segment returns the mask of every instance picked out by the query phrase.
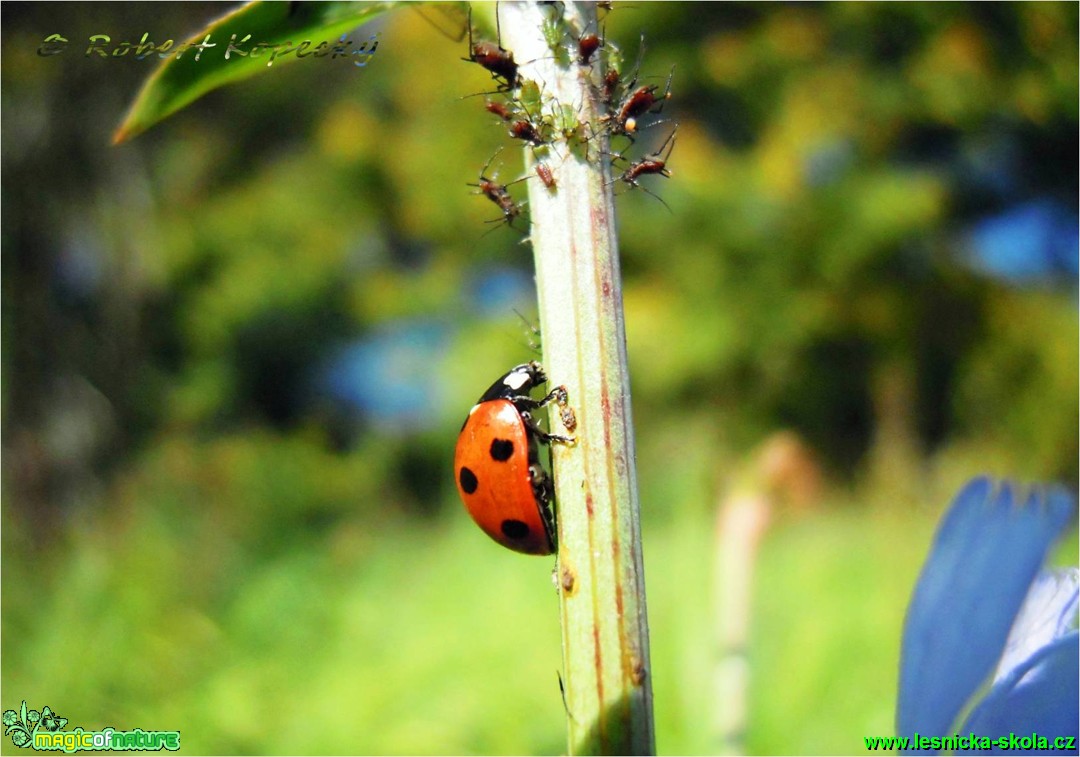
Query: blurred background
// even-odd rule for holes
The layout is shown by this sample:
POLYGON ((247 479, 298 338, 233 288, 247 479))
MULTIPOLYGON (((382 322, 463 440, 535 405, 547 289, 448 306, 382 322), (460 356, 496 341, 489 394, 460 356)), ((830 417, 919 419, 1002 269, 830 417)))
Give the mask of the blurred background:
MULTIPOLYGON (((535 320, 530 250, 515 230, 485 225, 499 210, 467 186, 507 136, 474 94, 493 87, 440 16, 403 8, 362 32, 381 31, 379 51, 366 68, 310 58, 209 95, 126 145, 109 141, 152 62, 82 57, 88 36, 185 38, 231 6, 216 4, 2 4, 2 292, 3 298, 2 709, 48 706, 82 728, 179 729, 187 753, 565 753, 558 601, 549 579, 554 562, 506 552, 476 529, 458 502, 450 467, 457 430, 471 403, 508 367, 535 357, 517 311, 535 320), (39 58, 36 48, 52 32, 74 41, 63 55, 39 58)), ((863 735, 892 735, 901 620, 939 514, 965 479, 981 473, 1078 484, 1077 4, 632 4, 607 13, 606 36, 633 60, 645 32, 644 82, 662 84, 674 63, 673 97, 663 115, 680 123, 669 179, 645 179, 673 211, 640 191, 618 197, 659 751, 712 754, 732 728, 736 747, 756 754, 861 752, 863 735), (743 562, 722 560, 728 503, 756 501, 759 546, 743 562), (748 686, 723 695, 722 640, 745 621, 748 686)), ((507 148, 491 167, 504 182, 521 174, 520 152, 507 148)), ((645 130, 636 150, 656 149, 671 125, 645 130)), ((1054 559, 1076 563, 1075 528, 1054 559)))

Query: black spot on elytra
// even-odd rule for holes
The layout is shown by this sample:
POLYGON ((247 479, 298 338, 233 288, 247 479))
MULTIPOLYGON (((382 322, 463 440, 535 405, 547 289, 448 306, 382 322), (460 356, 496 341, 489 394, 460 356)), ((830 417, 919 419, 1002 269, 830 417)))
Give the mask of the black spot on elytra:
POLYGON ((530 533, 529 527, 524 523, 518 520, 508 519, 501 522, 501 530, 504 535, 510 539, 519 540, 527 537, 530 533))
POLYGON ((463 491, 468 494, 474 493, 478 486, 478 480, 475 474, 467 467, 463 466, 459 472, 459 481, 463 491))
POLYGON ((512 456, 514 449, 513 441, 497 438, 492 441, 490 449, 490 455, 492 459, 498 462, 503 462, 507 460, 512 456))

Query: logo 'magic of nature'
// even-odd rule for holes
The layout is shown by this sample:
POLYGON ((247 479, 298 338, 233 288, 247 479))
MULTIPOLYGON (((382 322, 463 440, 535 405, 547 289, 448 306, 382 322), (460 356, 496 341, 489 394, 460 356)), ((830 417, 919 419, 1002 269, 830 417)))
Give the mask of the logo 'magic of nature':
POLYGON ((163 749, 174 751, 179 749, 180 731, 147 731, 140 729, 121 731, 110 727, 99 731, 89 731, 78 727, 70 731, 63 730, 69 719, 60 717, 46 705, 41 711, 29 709, 24 699, 20 711, 6 710, 2 715, 5 734, 10 736, 14 745, 39 750, 63 751, 67 753, 96 750, 125 751, 157 751, 163 749))

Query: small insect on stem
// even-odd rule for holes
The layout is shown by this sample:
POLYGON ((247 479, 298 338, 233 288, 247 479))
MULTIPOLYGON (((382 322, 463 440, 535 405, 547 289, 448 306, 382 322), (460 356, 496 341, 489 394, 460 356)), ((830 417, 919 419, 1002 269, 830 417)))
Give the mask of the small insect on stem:
POLYGON ((499 25, 498 7, 496 4, 496 15, 497 35, 499 42, 494 43, 486 41, 475 42, 473 38, 473 27, 471 21, 471 6, 468 17, 468 57, 461 60, 477 63, 490 72, 493 78, 503 80, 498 89, 505 91, 516 89, 520 83, 518 68, 512 53, 501 46, 501 32, 499 25))
POLYGON ((508 122, 512 120, 514 116, 513 114, 506 104, 490 100, 485 100, 485 108, 488 112, 493 114, 508 122))
POLYGON ((580 116, 573 106, 562 104, 556 98, 553 119, 553 128, 556 135, 572 146, 576 143, 582 143, 588 140, 584 136, 586 125, 580 120, 580 116))
POLYGON ((601 93, 601 99, 605 112, 610 113, 621 84, 622 65, 623 61, 621 51, 613 44, 609 43, 604 39, 601 46, 605 73, 603 79, 601 93))
POLYGON ((672 176, 665 166, 673 149, 678 126, 676 126, 668 137, 658 150, 631 163, 627 169, 613 181, 620 180, 632 188, 638 188, 657 199, 671 212, 670 206, 660 197, 638 182, 640 178, 647 175, 659 175, 666 178, 672 176))
POLYGON ((637 129, 637 119, 648 112, 657 113, 662 112, 664 104, 671 96, 670 88, 674 70, 673 66, 668 78, 664 93, 657 97, 658 85, 649 85, 636 88, 628 94, 619 107, 612 119, 611 133, 616 134, 621 134, 631 138, 637 129))
POLYGON ((536 163, 535 168, 535 172, 547 189, 552 190, 556 189, 556 181, 550 167, 547 163, 541 161, 536 163))
POLYGON ((592 57, 605 43, 604 36, 599 36, 594 33, 587 33, 578 38, 578 63, 583 66, 587 66, 591 64, 592 57))
POLYGON ((632 142, 638 126, 637 120, 646 113, 661 113, 665 103, 671 96, 671 83, 674 72, 674 65, 668 78, 664 92, 658 95, 659 85, 651 85, 637 86, 639 73, 645 50, 645 40, 642 34, 638 57, 632 75, 626 83, 620 81, 617 75, 612 76, 612 66, 605 75, 601 93, 601 100, 608 112, 598 120, 608 125, 608 133, 612 135, 624 135, 632 142), (623 98, 616 108, 612 106, 616 101, 616 93, 622 90, 623 98))
POLYGON ((478 187, 479 192, 497 205, 503 214, 501 218, 491 220, 486 223, 505 223, 514 228, 513 222, 522 212, 523 204, 515 202, 507 187, 524 179, 519 179, 508 184, 500 184, 496 181, 486 177, 487 170, 502 150, 501 147, 485 165, 479 175, 477 183, 469 183, 468 186, 478 187))
POLYGON ((601 101, 607 110, 610 110, 613 103, 620 84, 620 76, 618 70, 611 68, 605 74, 603 81, 601 96, 601 101))
POLYGON ((514 121, 511 125, 509 133, 511 137, 522 140, 533 146, 538 147, 549 143, 549 140, 545 138, 540 129, 530 121, 522 119, 523 120, 514 121))
POLYGON ((558 58, 562 52, 561 42, 565 34, 563 20, 565 13, 565 5, 561 2, 540 2, 539 4, 546 10, 542 23, 541 32, 549 49, 558 58))
POLYGON ((509 133, 511 137, 522 140, 535 147, 542 146, 551 142, 549 121, 542 116, 534 116, 533 111, 542 111, 543 105, 543 96, 537 83, 531 80, 522 82, 517 102, 524 117, 511 122, 509 133))

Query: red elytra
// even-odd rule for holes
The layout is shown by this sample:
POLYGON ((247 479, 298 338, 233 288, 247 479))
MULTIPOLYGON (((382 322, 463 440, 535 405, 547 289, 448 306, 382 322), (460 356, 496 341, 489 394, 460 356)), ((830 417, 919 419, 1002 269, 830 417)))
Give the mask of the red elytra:
POLYGON ((546 555, 554 551, 548 523, 542 514, 547 503, 539 501, 534 491, 529 459, 529 440, 525 426, 516 407, 508 400, 493 400, 476 406, 459 435, 455 456, 458 489, 466 508, 478 526, 497 542, 513 550, 529 554, 546 555))
POLYGON ((551 507, 553 489, 550 478, 539 462, 538 444, 554 441, 573 442, 569 438, 546 433, 537 426, 529 412, 553 401, 565 406, 566 388, 558 387, 539 401, 527 396, 533 387, 546 381, 542 368, 534 361, 514 368, 492 385, 472 409, 461 430, 455 450, 454 466, 456 485, 467 511, 480 528, 498 543, 514 551, 537 555, 548 555, 555 551, 555 525, 551 507))

